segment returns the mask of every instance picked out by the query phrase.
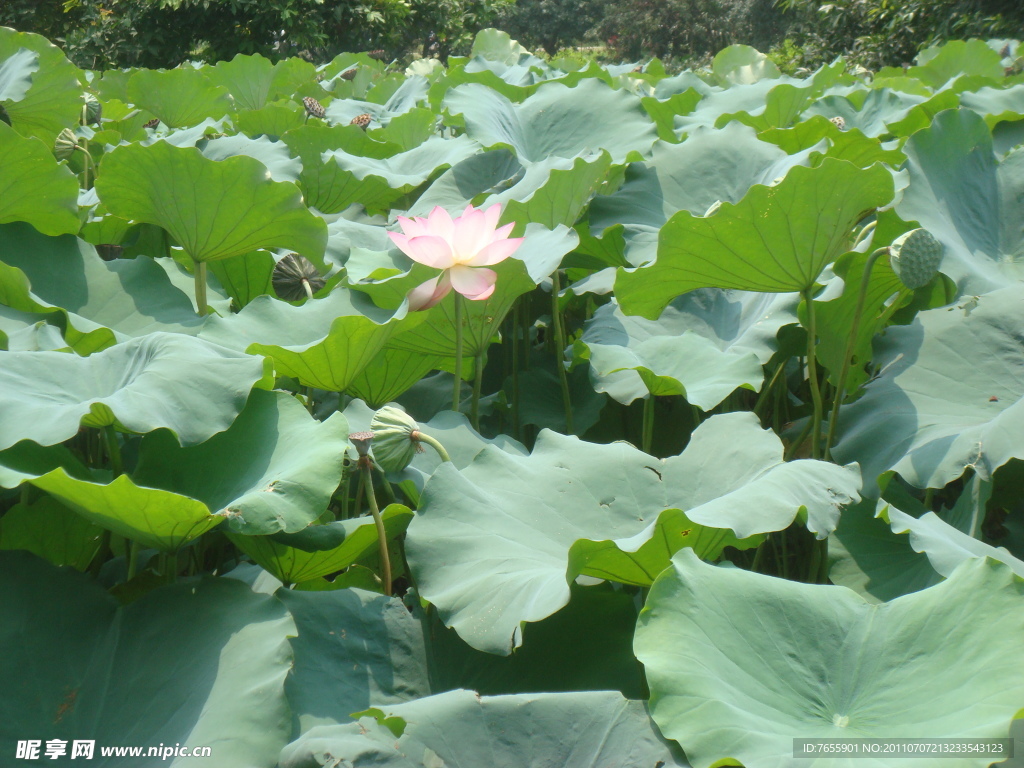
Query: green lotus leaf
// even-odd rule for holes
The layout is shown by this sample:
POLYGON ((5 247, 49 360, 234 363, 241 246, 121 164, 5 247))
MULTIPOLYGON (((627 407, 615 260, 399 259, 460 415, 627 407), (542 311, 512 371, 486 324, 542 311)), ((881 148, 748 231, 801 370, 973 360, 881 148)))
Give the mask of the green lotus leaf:
POLYGON ((274 75, 269 93, 267 98, 274 100, 291 97, 302 87, 314 83, 316 76, 316 67, 311 63, 299 57, 290 57, 279 60, 274 66, 274 75))
MULTIPOLYGON (((475 154, 457 163, 432 182, 410 207, 408 215, 425 217, 436 205, 451 211, 460 211, 469 203, 479 206, 487 195, 509 191, 524 181, 527 171, 510 150, 501 148, 475 154)), ((538 163, 531 176, 543 183, 545 168, 567 167, 568 160, 551 158, 538 163)), ((530 194, 537 188, 539 183, 528 187, 530 194)))
MULTIPOLYGON (((61 739, 67 742, 85 737, 101 745, 118 745, 130 734, 141 745, 211 745, 217 765, 226 768, 272 768, 292 729, 284 682, 292 664, 287 638, 295 634, 295 624, 283 605, 273 597, 257 594, 235 580, 210 578, 159 588, 125 607, 83 575, 58 569, 24 553, 0 553, 0 580, 6 599, 0 637, 0 650, 7 661, 0 672, 0 684, 7 693, 0 708, 6 726, 0 743, 6 754, 14 754, 14 739, 24 733, 43 740, 61 739)), ((90 763, 107 768, 126 764, 125 758, 101 757, 99 747, 90 763)))
POLYGON ((681 395, 705 411, 709 411, 739 386, 760 390, 763 377, 762 365, 769 361, 777 348, 776 334, 782 326, 796 322, 796 298, 791 294, 761 294, 705 289, 699 289, 681 297, 668 306, 656 322, 625 315, 614 301, 599 308, 585 326, 584 333, 574 347, 574 357, 589 360, 591 381, 597 391, 606 392, 621 403, 628 404, 639 398, 655 395, 681 395))
POLYGON ((208 269, 232 299, 237 308, 242 308, 261 295, 274 295, 272 277, 276 262, 271 253, 261 250, 211 262, 208 269))
POLYGON ((907 72, 908 77, 919 79, 931 88, 939 89, 956 76, 969 75, 1000 79, 1004 77, 1004 70, 999 53, 991 48, 983 40, 954 40, 939 46, 926 49, 918 55, 918 66, 911 67, 907 72))
POLYGON ((907 160, 901 149, 893 147, 891 142, 882 142, 875 138, 869 137, 854 127, 839 128, 828 119, 820 115, 814 115, 787 129, 768 129, 758 134, 762 141, 774 143, 790 155, 816 146, 824 139, 828 139, 832 146, 824 153, 828 156, 850 161, 859 167, 866 168, 877 162, 886 163, 895 167, 901 166, 907 160))
POLYGON ((251 139, 243 135, 234 135, 199 141, 198 146, 204 157, 213 160, 223 160, 230 157, 241 156, 253 157, 264 165, 274 181, 283 181, 298 182, 302 169, 301 162, 290 155, 287 146, 280 142, 272 140, 265 136, 257 139, 251 139))
POLYGON ((126 93, 128 99, 138 107, 154 114, 163 123, 172 128, 177 128, 195 125, 208 118, 217 119, 224 117, 232 110, 233 101, 227 89, 213 83, 205 73, 189 67, 179 69, 165 70, 154 70, 142 69, 133 74, 127 84, 126 93))
POLYGON ((755 83, 763 79, 775 79, 780 77, 781 73, 778 68, 766 55, 747 45, 731 45, 718 52, 713 61, 712 73, 717 84, 725 86, 755 83))
POLYGON ((738 204, 725 203, 709 216, 697 217, 685 210, 674 215, 659 232, 658 258, 653 265, 630 271, 620 270, 616 280, 616 293, 624 312, 654 319, 671 299, 694 288, 715 287, 766 292, 797 292, 811 288, 825 267, 845 251, 852 227, 873 210, 890 202, 895 191, 892 175, 881 163, 864 170, 846 161, 827 158, 816 168, 794 167, 776 186, 754 186, 738 204))
POLYGON ((0 180, 0 223, 25 220, 45 235, 58 235, 77 232, 80 226, 77 203, 78 191, 77 179, 67 166, 56 161, 49 147, 37 139, 23 137, 5 123, 0 128, 0 166, 4 170, 0 180))
MULTIPOLYGON (((750 84, 739 84, 726 88, 710 86, 695 75, 688 77, 681 75, 677 78, 666 78, 669 84, 663 92, 666 96, 681 89, 694 88, 704 95, 691 112, 677 116, 673 120, 676 132, 685 135, 699 126, 711 128, 716 127, 723 114, 754 113, 764 106, 769 92, 783 82, 791 81, 785 76, 778 78, 766 78, 750 84)), ((664 98, 657 90, 655 95, 659 98, 664 98)))
POLYGON ((21 311, 0 305, 0 349, 8 351, 42 351, 67 350, 68 346, 62 336, 58 327, 47 322, 49 318, 47 314, 21 311))
POLYGON ((994 129, 998 123, 1005 121, 1019 121, 1024 118, 1024 83, 1001 88, 991 87, 985 87, 976 91, 962 94, 960 100, 960 105, 982 115, 990 129, 994 129))
POLYGON ((304 385, 343 392, 395 334, 423 322, 426 318, 420 313, 407 314, 404 309, 394 312, 380 309, 361 294, 339 287, 323 298, 306 301, 302 306, 294 306, 267 296, 257 297, 236 315, 210 319, 202 334, 203 338, 225 346, 271 357, 279 374, 295 377, 304 385))
POLYGON ((349 394, 364 401, 375 407, 380 407, 396 399, 433 370, 438 369, 445 359, 435 355, 427 355, 420 352, 391 348, 386 346, 373 358, 351 382, 346 389, 349 394))
POLYGON ((953 278, 964 293, 984 293, 1024 277, 1021 255, 1024 247, 1024 215, 1015 200, 1024 192, 1024 151, 1011 152, 1000 164, 996 162, 990 133, 982 117, 966 109, 940 114, 930 127, 912 136, 904 148, 908 158, 909 185, 894 210, 907 222, 917 221, 946 246, 941 271, 953 278))
POLYGON ((352 119, 359 115, 368 113, 378 123, 387 122, 390 118, 410 111, 418 106, 427 96, 428 84, 426 78, 414 75, 404 78, 396 73, 391 77, 380 80, 365 93, 365 101, 354 98, 336 98, 327 107, 326 119, 333 123, 349 124, 352 119))
POLYGON ((6 352, 0 374, 0 409, 7 415, 0 426, 0 449, 27 438, 46 446, 70 439, 83 425, 97 427, 112 425, 131 432, 146 433, 163 427, 172 431, 185 446, 200 443, 228 427, 240 411, 254 386, 269 386, 263 360, 190 337, 165 333, 154 333, 115 346, 86 358, 59 352, 6 352))
POLYGON ((567 603, 570 583, 581 574, 645 585, 668 564, 670 541, 684 547, 699 540, 710 548, 789 526, 799 515, 812 531, 825 536, 835 527, 840 507, 856 499, 860 481, 857 470, 814 461, 782 462, 783 444, 773 433, 762 431, 752 413, 732 413, 711 418, 696 430, 682 455, 659 461, 623 443, 598 445, 544 431, 530 456, 518 456, 488 446, 463 471, 443 464, 431 476, 407 536, 408 559, 423 597, 437 606, 441 618, 474 648, 506 655, 517 645, 520 623, 545 618, 567 603), (736 537, 715 539, 692 527, 731 528, 736 537), (596 572, 591 573, 589 560, 581 555, 593 555, 596 572))
POLYGON ((290 248, 313 258, 322 255, 326 242, 326 224, 307 209, 296 185, 271 181, 265 166, 253 158, 241 156, 218 161, 206 159, 197 149, 174 147, 163 141, 149 146, 131 145, 118 147, 103 158, 96 186, 101 201, 113 214, 163 227, 191 258, 199 262, 227 258, 261 248, 290 248))
POLYGON ((238 54, 229 61, 218 61, 214 67, 205 67, 203 73, 214 86, 222 86, 229 92, 238 108, 246 110, 260 110, 266 105, 275 77, 275 64, 259 54, 250 55, 238 54))
MULTIPOLYGON (((1007 738, 1011 721, 1020 714, 1024 685, 1024 651, 1016 640, 1024 629, 1024 585, 1005 565, 982 559, 971 560, 940 585, 876 606, 843 587, 807 585, 737 569, 703 564, 692 552, 681 551, 652 587, 638 624, 634 648, 650 683, 652 716, 663 734, 679 742, 696 768, 735 762, 769 768, 793 765, 793 738, 1007 738)), ((856 764, 871 768, 893 765, 888 757, 853 759, 838 756, 815 758, 813 764, 829 768, 856 764)), ((944 760, 952 766, 984 768, 992 759, 965 755, 944 760)))
POLYGON ((830 562, 829 578, 834 584, 851 589, 869 602, 880 603, 930 587, 942 581, 941 577, 930 564, 927 557, 912 548, 908 537, 894 533, 889 524, 877 514, 890 506, 883 500, 864 499, 859 503, 844 509, 837 527, 829 538, 828 553, 830 562))
POLYGON ((295 733, 304 733, 316 726, 351 722, 351 713, 362 711, 371 706, 387 706, 432 694, 427 653, 420 624, 398 599, 356 589, 314 592, 279 589, 276 594, 294 618, 299 635, 291 640, 296 662, 286 686, 296 725, 295 733))
POLYGON ((5 110, 14 129, 23 135, 41 139, 47 147, 51 147, 60 131, 76 125, 80 116, 82 87, 78 80, 79 70, 69 62, 62 51, 40 35, 0 27, 0 61, 7 83, 0 95, 0 104, 5 110), (26 77, 31 77, 31 85, 26 89, 26 77))
POLYGON ((304 121, 304 112, 301 106, 297 105, 292 101, 271 103, 258 110, 247 110, 239 112, 235 118, 235 122, 240 132, 252 137, 257 137, 264 135, 274 138, 282 137, 286 132, 303 127, 304 121))
POLYGON ((387 124, 374 132, 374 137, 387 142, 399 145, 403 151, 410 150, 422 144, 435 134, 438 122, 438 117, 432 110, 425 108, 416 108, 391 118, 387 124))
POLYGON ((643 702, 626 700, 619 692, 547 693, 483 697, 471 691, 458 690, 414 701, 371 709, 359 722, 314 728, 281 753, 281 768, 321 768, 321 754, 345 761, 368 761, 397 768, 439 768, 446 765, 488 765, 494 768, 514 768, 524 765, 556 765, 566 768, 590 768, 595 765, 687 767, 686 761, 654 730, 643 702))
POLYGON ((573 158, 585 151, 607 150, 615 164, 638 159, 649 152, 657 137, 656 128, 637 97, 592 78, 581 80, 574 88, 558 83, 544 84, 532 95, 520 104, 514 104, 502 95, 482 85, 470 83, 453 89, 445 96, 444 106, 450 113, 463 115, 468 135, 486 147, 500 145, 512 148, 522 162, 538 162, 553 156, 573 158), (608 120, 607 115, 616 115, 616 120, 608 120))
POLYGON ((438 172, 476 153, 479 149, 473 141, 463 135, 453 140, 434 136, 412 149, 379 159, 350 154, 342 148, 324 152, 322 159, 324 167, 319 170, 318 191, 310 201, 311 205, 325 212, 338 212, 357 201, 371 211, 386 210, 395 200, 420 186, 438 172))
POLYGON ((1024 562, 1011 554, 1004 548, 993 547, 967 534, 945 521, 933 512, 929 512, 919 518, 915 518, 889 505, 881 515, 887 519, 895 533, 909 533, 910 545, 916 552, 924 553, 935 571, 948 578, 962 562, 975 558, 989 558, 1007 565, 1017 576, 1024 578, 1024 562))
POLYGON ((841 461, 861 460, 866 481, 872 481, 886 470, 894 470, 916 488, 941 488, 970 469, 984 479, 1010 459, 1024 456, 1020 403, 1024 395, 1024 349, 1019 332, 1024 320, 1019 287, 1013 286, 985 295, 959 307, 939 308, 919 313, 910 326, 890 328, 876 343, 875 361, 881 374, 866 386, 864 396, 841 410, 839 423, 840 439, 832 454, 841 461))
POLYGON ((46 237, 27 224, 13 223, 0 227, 0 302, 22 311, 45 313, 63 328, 66 341, 79 354, 86 355, 122 341, 160 331, 194 336, 202 326, 202 320, 196 316, 191 299, 169 281, 167 273, 151 259, 119 259, 108 262, 101 259, 92 246, 73 236, 46 237))
POLYGON ((921 95, 883 87, 864 91, 856 91, 848 96, 838 95, 827 95, 815 102, 804 114, 805 119, 819 114, 827 118, 841 117, 847 130, 855 129, 869 137, 881 137, 891 135, 907 135, 917 129, 927 126, 933 116, 944 109, 956 108, 960 101, 954 92, 947 91, 934 95, 921 95))
MULTIPOLYGON (((231 540, 257 563, 286 585, 319 578, 341 571, 367 556, 377 554, 378 538, 374 522, 368 516, 308 527, 299 533, 271 536, 248 536, 229 533, 231 540), (332 547, 307 551, 297 546, 289 546, 288 542, 299 537, 309 538, 313 534, 322 535, 332 547)), ((394 503, 381 511, 389 541, 402 534, 412 516, 411 509, 394 503)))
POLYGON ((0 520, 0 550, 25 550, 57 566, 70 566, 80 571, 87 568, 100 547, 103 529, 49 497, 43 497, 30 504, 18 504, 10 508, 0 520))

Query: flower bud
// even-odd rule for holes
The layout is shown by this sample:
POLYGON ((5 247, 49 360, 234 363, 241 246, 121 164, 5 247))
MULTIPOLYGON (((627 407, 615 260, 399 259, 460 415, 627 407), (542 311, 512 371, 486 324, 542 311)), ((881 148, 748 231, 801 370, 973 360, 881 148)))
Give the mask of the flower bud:
POLYGON ((420 429, 419 424, 400 408, 388 405, 378 410, 371 421, 371 427, 374 438, 374 453, 377 463, 387 472, 400 472, 408 466, 417 452, 423 450, 414 436, 420 429))

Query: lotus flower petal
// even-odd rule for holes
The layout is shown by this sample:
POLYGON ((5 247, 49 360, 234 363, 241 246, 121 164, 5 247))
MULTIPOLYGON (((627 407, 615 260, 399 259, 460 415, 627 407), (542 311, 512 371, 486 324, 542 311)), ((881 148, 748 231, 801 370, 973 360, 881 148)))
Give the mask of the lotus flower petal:
POLYGON ((470 259, 461 263, 473 267, 481 267, 496 264, 502 261, 512 254, 519 246, 525 238, 513 238, 509 239, 499 239, 486 246, 470 259))
POLYGON ((453 249, 458 263, 469 263, 478 252, 489 243, 493 233, 492 229, 488 227, 486 214, 482 210, 474 209, 458 218, 455 223, 455 231, 453 241, 453 249))
POLYGON ((444 209, 437 205, 431 212, 426 220, 429 233, 443 238, 450 243, 453 239, 455 230, 455 225, 449 213, 444 209))
POLYGON ((409 307, 411 311, 425 310, 434 306, 442 300, 452 289, 452 284, 448 270, 441 275, 426 281, 415 288, 408 294, 409 307))
POLYGON ((446 274, 450 275, 451 285, 457 291, 468 299, 473 300, 482 300, 488 298, 493 292, 497 277, 497 273, 490 269, 478 268, 457 265, 448 270, 446 274))
POLYGON ((408 257, 417 262, 425 265, 441 269, 446 269, 456 264, 451 247, 446 239, 433 234, 410 237, 397 233, 389 232, 388 234, 395 243, 408 257))

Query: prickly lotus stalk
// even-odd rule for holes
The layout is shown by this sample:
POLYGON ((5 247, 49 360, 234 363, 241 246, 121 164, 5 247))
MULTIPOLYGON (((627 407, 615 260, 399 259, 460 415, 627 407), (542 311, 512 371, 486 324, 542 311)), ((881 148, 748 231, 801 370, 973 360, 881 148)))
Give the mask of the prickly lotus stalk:
POLYGON ((889 247, 890 263, 894 272, 907 288, 918 289, 929 283, 936 274, 941 263, 944 247, 930 232, 922 228, 918 228, 901 235, 889 247))

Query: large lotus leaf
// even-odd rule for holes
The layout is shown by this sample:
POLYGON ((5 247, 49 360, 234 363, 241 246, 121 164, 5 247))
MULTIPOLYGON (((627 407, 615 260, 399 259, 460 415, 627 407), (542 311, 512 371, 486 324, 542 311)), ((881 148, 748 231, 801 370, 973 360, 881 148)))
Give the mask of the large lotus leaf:
POLYGON ((589 360, 591 379, 597 391, 606 392, 624 405, 648 395, 683 395, 691 403, 708 412, 740 385, 759 390, 763 376, 762 365, 769 361, 776 349, 775 335, 782 326, 796 322, 796 298, 790 294, 761 294, 700 288, 676 300, 655 321, 624 315, 615 301, 599 308, 587 323, 583 335, 574 348, 574 356, 589 360))
POLYGON ((847 129, 856 129, 870 137, 880 137, 888 135, 904 136, 926 126, 937 113, 943 110, 956 108, 960 102, 958 96, 949 90, 933 95, 918 95, 885 88, 877 88, 866 91, 857 91, 849 96, 831 95, 820 99, 804 113, 805 117, 819 115, 830 118, 841 117, 847 129))
POLYGON ((1003 88, 989 87, 982 88, 972 93, 961 94, 960 105, 971 110, 983 116, 990 128, 994 128, 1002 121, 1012 122, 1024 119, 1024 84, 1018 84, 1003 88))
POLYGON ((964 293, 983 293, 1024 277, 1021 261, 1024 250, 1024 214, 1018 200, 1024 192, 1024 151, 1011 152, 1000 164, 996 162, 990 133, 982 117, 968 110, 948 111, 937 117, 930 128, 920 131, 910 138, 904 149, 909 159, 907 165, 910 182, 895 210, 907 222, 918 221, 946 246, 941 270, 955 280, 964 293))
POLYGON ((154 114, 168 127, 177 128, 195 125, 208 118, 218 119, 228 114, 233 108, 233 101, 227 89, 212 82, 203 72, 188 66, 180 69, 166 70, 138 70, 128 82, 126 91, 128 99, 137 106, 154 114))
POLYGON ((835 525, 840 506, 855 500, 860 480, 856 471, 817 461, 782 462, 783 446, 777 437, 760 429, 753 414, 741 413, 713 417, 695 431, 684 454, 665 460, 654 459, 624 443, 601 445, 542 431, 531 456, 518 456, 487 447, 462 472, 449 465, 440 465, 426 485, 418 513, 408 529, 407 555, 423 597, 437 606, 442 618, 474 648, 507 655, 518 640, 520 623, 545 618, 567 603, 570 583, 580 574, 643 584, 668 565, 671 547, 645 543, 661 539, 683 546, 702 539, 712 548, 720 542, 692 527, 731 528, 739 539, 787 527, 799 514, 811 530, 825 536, 835 525), (672 531, 682 524, 689 530, 678 536, 672 531), (590 575, 589 558, 593 557, 596 572, 590 575), (682 521, 673 511, 682 510, 688 519, 682 521))
POLYGON ((429 138, 435 135, 438 122, 438 117, 432 110, 424 108, 418 108, 394 117, 389 120, 388 124, 374 131, 374 137, 384 141, 399 145, 403 151, 412 149, 422 144, 429 138))
POLYGON ((342 210, 353 203, 358 202, 371 211, 385 209, 395 200, 419 186, 439 172, 477 153, 479 149, 475 142, 463 135, 451 140, 434 136, 412 149, 380 159, 351 154, 342 149, 323 152, 322 161, 325 167, 319 170, 320 193, 309 203, 325 212, 334 212, 342 210), (331 193, 329 197, 324 194, 325 180, 331 193))
POLYGON ((118 147, 104 157, 96 187, 103 203, 113 214, 162 226, 195 261, 209 261, 241 254, 264 247, 288 248, 316 257, 322 255, 326 242, 326 224, 307 209, 298 188, 292 183, 270 181, 266 166, 251 157, 240 156, 218 161, 206 159, 196 148, 177 148, 162 141, 149 146, 131 145, 118 147))
POLYGON ((118 342, 159 331, 195 335, 202 326, 202 320, 197 317, 190 296, 174 286, 164 270, 149 258, 119 259, 108 262, 98 256, 94 247, 74 236, 46 237, 27 224, 14 223, 0 226, 0 302, 22 311, 60 315, 67 342, 80 354, 87 354, 118 342))
POLYGON ((295 664, 286 686, 298 732, 305 732, 316 726, 351 722, 351 713, 364 711, 371 706, 387 706, 432 694, 426 648, 420 624, 400 600, 357 589, 314 592, 279 589, 276 594, 295 619, 298 636, 292 640, 295 664))
POLYGON ((774 186, 754 186, 738 204, 725 203, 708 217, 696 217, 686 210, 676 213, 660 230, 657 260, 650 266, 618 273, 615 292, 625 312, 654 319, 671 299, 697 287, 715 287, 768 292, 798 292, 812 287, 824 268, 846 249, 852 226, 878 207, 888 204, 894 195, 893 175, 880 163, 864 170, 847 161, 826 158, 818 168, 793 167, 782 182, 774 186))
POLYGON ((895 142, 883 142, 865 135, 859 129, 849 128, 841 129, 824 116, 816 115, 800 122, 791 128, 765 130, 758 135, 761 140, 775 144, 788 153, 793 154, 816 146, 825 138, 832 145, 824 152, 827 156, 848 160, 859 167, 866 168, 877 162, 887 163, 895 167, 902 165, 906 158, 895 142))
POLYGON ((86 358, 59 352, 5 352, 0 370, 0 410, 6 414, 0 429, 0 448, 6 448, 25 438, 47 446, 75 436, 81 426, 101 427, 112 424, 130 432, 147 433, 160 428, 170 429, 184 445, 195 445, 228 428, 245 403, 253 387, 269 385, 262 359, 187 336, 157 332, 110 348, 86 358))
MULTIPOLYGON (((229 533, 231 540, 257 563, 286 585, 317 579, 343 570, 367 556, 377 553, 378 537, 374 521, 368 517, 359 517, 327 524, 308 527, 298 534, 286 534, 279 536, 251 536, 229 533), (303 537, 305 547, 317 547, 308 551, 285 543, 298 537, 303 537)), ((402 535, 413 513, 407 507, 395 503, 381 511, 389 541, 402 535)))
POLYGON ((202 140, 196 144, 206 158, 214 160, 223 160, 229 157, 240 156, 252 157, 265 165, 273 181, 284 181, 297 182, 303 169, 300 160, 291 156, 286 145, 278 141, 273 141, 265 136, 255 139, 251 139, 243 135, 237 135, 202 140))
POLYGON ((630 164, 623 184, 613 195, 596 197, 590 208, 590 228, 595 237, 616 226, 624 227, 626 261, 634 267, 653 260, 657 253, 658 232, 673 214, 683 209, 701 217, 716 202, 738 203, 754 184, 767 184, 784 175, 795 165, 809 164, 809 152, 788 155, 776 146, 758 140, 753 130, 738 123, 732 123, 720 130, 701 127, 693 131, 682 144, 656 144, 649 162, 630 164))
POLYGON ((240 132, 253 137, 264 135, 274 138, 281 137, 287 132, 303 126, 305 113, 302 107, 290 101, 271 103, 259 110, 247 110, 239 112, 234 120, 240 132))
POLYGON ((0 124, 0 223, 22 221, 30 223, 39 231, 47 235, 58 235, 77 232, 80 226, 77 203, 78 185, 76 177, 66 166, 57 162, 49 148, 40 140, 21 136, 7 124, 0 124))
POLYGON ((352 396, 363 400, 375 407, 380 407, 396 399, 432 371, 437 370, 444 361, 442 357, 408 350, 385 347, 373 358, 351 382, 346 389, 352 396))
MULTIPOLYGON (((884 604, 874 606, 846 588, 805 584, 702 563, 692 554, 683 550, 653 586, 637 628, 635 651, 646 669, 651 691, 651 714, 663 733, 681 744, 695 767, 704 768, 734 760, 749 766, 776 768, 793 765, 793 738, 1005 738, 1024 701, 1024 651, 1017 640, 1024 628, 1024 585, 1002 564, 980 559, 966 563, 944 583, 884 604)), ((892 766, 889 756, 848 758, 828 756, 802 762, 821 768, 892 766)), ((958 755, 942 761, 952 766, 984 768, 992 759, 958 755)))
POLYGON ((513 149, 521 161, 537 162, 552 156, 573 158, 585 151, 606 150, 617 164, 646 155, 657 138, 656 127, 637 97, 623 90, 615 90, 596 78, 583 79, 573 88, 556 82, 543 85, 521 104, 514 104, 497 92, 478 84, 463 85, 449 91, 444 100, 444 106, 450 113, 463 115, 468 135, 485 146, 503 145, 513 149))
MULTIPOLYGON (((492 267, 498 276, 494 293, 485 301, 463 301, 463 351, 469 357, 485 350, 497 334, 503 319, 518 297, 532 290, 558 267, 564 255, 572 250, 578 242, 575 232, 560 224, 552 231, 539 224, 528 224, 524 233, 525 240, 513 256, 492 267)), ((425 313, 426 321, 394 338, 390 346, 431 355, 455 357, 454 291, 425 313)), ((393 306, 402 301, 410 289, 437 272, 424 268, 415 267, 410 272, 375 283, 355 283, 354 288, 369 293, 380 305, 393 306)), ((389 254, 381 254, 390 260, 389 254)))
POLYGON ((908 537, 894 533, 889 524, 876 515, 890 506, 883 500, 864 499, 860 503, 844 509, 837 527, 829 539, 828 550, 830 564, 828 577, 834 584, 851 589, 870 602, 885 602, 933 586, 943 579, 930 564, 927 557, 912 548, 908 537))
POLYGON ((0 520, 0 550, 26 550, 58 566, 69 565, 83 572, 87 568, 100 547, 103 529, 48 496, 29 504, 20 503, 8 509, 0 520))
POLYGON ((27 48, 22 48, 9 55, 0 64, 0 101, 6 102, 19 101, 23 99, 31 86, 33 77, 39 68, 39 54, 27 48))
MULTIPOLYGON (((5 662, 0 671, 0 685, 6 693, 0 704, 0 746, 6 755, 15 755, 15 741, 23 738, 72 740, 87 738, 99 745, 118 745, 130 738, 138 745, 212 745, 215 763, 224 768, 272 768, 292 729, 284 682, 292 664, 288 638, 295 635, 295 623, 283 605, 273 597, 255 594, 245 585, 230 579, 201 579, 157 589, 125 607, 83 575, 55 568, 25 553, 0 553, 0 579, 5 597, 0 646, 5 662)), ((98 746, 90 765, 126 768, 140 759, 101 756, 98 746)), ((190 761, 180 759, 166 763, 180 766, 190 761)))
POLYGON ((802 88, 790 83, 782 83, 769 91, 762 106, 752 112, 741 112, 733 114, 725 114, 719 117, 715 124, 723 125, 732 120, 736 120, 755 129, 759 133, 766 130, 790 127, 800 114, 814 99, 814 89, 812 84, 802 88))
POLYGON ((689 765, 654 729, 643 702, 626 700, 619 692, 546 693, 483 697, 471 691, 458 690, 402 704, 380 707, 354 724, 316 727, 287 747, 281 755, 281 768, 320 768, 336 760, 401 768, 439 768, 443 766, 491 766, 495 768, 592 768, 596 766, 659 766, 682 768, 689 765), (398 729, 399 736, 386 726, 398 729))
POLYGON ((930 87, 938 89, 955 77, 962 75, 971 75, 997 79, 1004 77, 1004 70, 999 53, 982 40, 956 40, 922 51, 918 56, 919 65, 910 68, 907 72, 907 76, 919 79, 930 87))
MULTIPOLYGON (((509 192, 525 180, 527 170, 509 149, 500 148, 476 154, 454 165, 434 181, 410 207, 408 215, 427 216, 436 205, 451 211, 461 211, 469 201, 479 206, 487 195, 509 192)), ((531 166, 532 178, 542 178, 543 169, 570 162, 563 158, 551 158, 531 166)), ((538 188, 539 184, 529 186, 531 192, 538 188)))
POLYGON ((271 357, 279 374, 293 376, 305 385, 333 391, 343 391, 375 357, 394 334, 422 322, 426 318, 420 313, 406 314, 404 309, 394 312, 379 309, 362 294, 339 287, 323 298, 308 301, 298 307, 267 296, 258 297, 236 315, 210 320, 202 333, 203 338, 237 349, 271 357))
POLYGON ((233 98, 236 107, 247 110, 260 110, 266 105, 275 75, 274 63, 258 54, 250 55, 237 54, 231 61, 219 61, 215 66, 204 68, 204 74, 213 85, 225 87, 233 98))
POLYGON ((15 130, 26 136, 37 137, 51 147, 60 131, 77 124, 82 108, 82 88, 78 80, 79 70, 67 60, 62 51, 38 34, 17 32, 8 28, 0 28, 0 62, 8 76, 18 81, 10 84, 0 96, 0 104, 6 111, 15 130), (27 73, 31 75, 31 85, 25 91, 24 80, 27 73), (34 55, 30 58, 24 52, 29 51, 34 55))
POLYGON ((275 295, 272 282, 274 269, 277 263, 271 253, 261 250, 211 262, 209 266, 209 271, 233 300, 235 307, 241 309, 260 295, 275 295))
POLYGON ((68 349, 68 345, 63 338, 58 327, 47 322, 48 318, 46 314, 40 313, 24 312, 0 305, 0 350, 13 351, 47 351, 68 349))
POLYGON ((883 512, 895 533, 909 533, 910 545, 915 551, 924 553, 937 573, 949 578, 957 567, 966 560, 986 557, 1005 564, 1019 577, 1024 578, 1024 562, 1011 554, 1004 548, 993 547, 967 534, 945 521, 932 511, 919 518, 915 518, 890 506, 883 512))
POLYGON ((199 446, 181 449, 166 430, 147 436, 142 442, 138 468, 131 477, 124 475, 103 483, 61 468, 50 469, 55 457, 14 456, 1 477, 8 486, 27 480, 97 524, 152 548, 172 552, 228 519, 231 530, 248 534, 266 534, 303 529, 323 513, 340 480, 343 455, 347 448, 347 426, 341 416, 321 423, 312 419, 291 395, 256 391, 231 428, 199 446))
POLYGON ((724 86, 753 83, 766 78, 779 78, 781 73, 777 66, 764 54, 750 46, 737 44, 726 47, 715 56, 712 67, 712 74, 717 83, 724 86))
POLYGON ((872 481, 883 472, 894 469, 909 483, 920 488, 942 488, 969 468, 985 479, 1012 458, 1024 457, 1022 414, 1024 391, 1024 348, 1020 332, 1024 319, 1020 288, 1015 285, 969 301, 966 305, 922 311, 910 326, 892 327, 876 343, 875 359, 881 374, 866 386, 864 396, 840 411, 840 441, 832 451, 837 460, 862 462, 865 480, 872 481))

